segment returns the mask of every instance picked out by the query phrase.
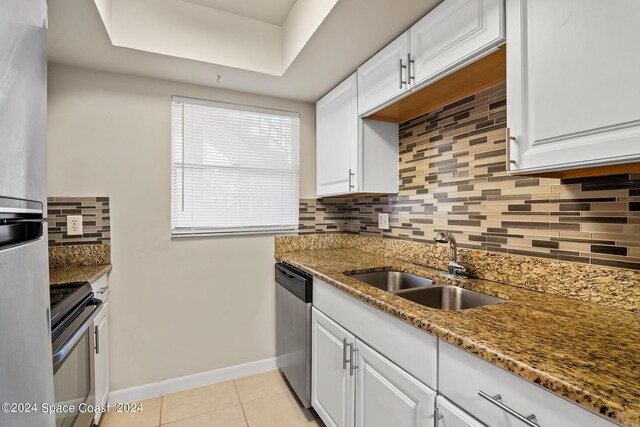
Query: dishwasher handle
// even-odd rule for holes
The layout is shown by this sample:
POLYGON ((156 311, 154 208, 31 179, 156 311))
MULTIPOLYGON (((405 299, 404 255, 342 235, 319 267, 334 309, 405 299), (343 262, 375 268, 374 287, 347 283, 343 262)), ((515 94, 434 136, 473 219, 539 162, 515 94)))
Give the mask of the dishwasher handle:
POLYGON ((277 284, 281 286, 297 298, 305 303, 312 303, 312 278, 301 271, 287 265, 281 263, 275 264, 275 279, 277 284))

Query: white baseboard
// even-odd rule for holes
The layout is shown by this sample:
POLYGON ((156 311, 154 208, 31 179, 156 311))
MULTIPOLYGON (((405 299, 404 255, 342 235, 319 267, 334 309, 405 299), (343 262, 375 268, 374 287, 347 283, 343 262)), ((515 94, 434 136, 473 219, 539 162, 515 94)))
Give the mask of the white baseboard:
POLYGON ((240 378, 251 375, 277 369, 276 358, 270 358, 219 369, 185 376, 129 388, 112 391, 109 396, 108 403, 112 404, 136 401, 197 387, 224 381, 240 378))

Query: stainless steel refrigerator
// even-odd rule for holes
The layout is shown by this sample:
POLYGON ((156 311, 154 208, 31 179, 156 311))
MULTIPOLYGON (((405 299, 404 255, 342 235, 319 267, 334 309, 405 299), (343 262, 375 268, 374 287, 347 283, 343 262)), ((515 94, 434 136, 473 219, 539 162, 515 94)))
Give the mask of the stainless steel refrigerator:
POLYGON ((54 416, 42 412, 42 403, 54 403, 49 304, 48 262, 46 226, 43 221, 46 213, 46 83, 47 5, 45 0, 0 0, 0 404, 8 403, 17 405, 3 405, 0 411, 0 426, 23 427, 54 426, 54 416), (21 407, 17 404, 35 404, 37 409, 21 407))

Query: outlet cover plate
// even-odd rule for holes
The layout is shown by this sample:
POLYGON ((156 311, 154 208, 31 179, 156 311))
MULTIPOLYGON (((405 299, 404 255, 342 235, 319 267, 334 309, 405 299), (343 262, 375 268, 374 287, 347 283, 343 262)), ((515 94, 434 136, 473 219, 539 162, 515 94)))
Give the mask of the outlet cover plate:
POLYGON ((67 218, 67 235, 72 236, 81 236, 83 233, 83 228, 82 215, 68 215, 67 218))
POLYGON ((378 216, 378 228, 383 230, 387 230, 390 228, 389 223, 389 213, 379 213, 378 216))

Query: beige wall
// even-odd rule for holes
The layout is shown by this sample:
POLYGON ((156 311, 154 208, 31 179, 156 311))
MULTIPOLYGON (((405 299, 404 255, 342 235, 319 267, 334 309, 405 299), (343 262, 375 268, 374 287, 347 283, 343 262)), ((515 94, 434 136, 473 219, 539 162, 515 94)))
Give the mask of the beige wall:
POLYGON ((52 65, 49 69, 48 163, 50 196, 110 196, 114 272, 109 276, 113 291, 110 298, 111 378, 114 390, 272 357, 275 353, 274 330, 273 237, 204 238, 172 240, 170 236, 170 96, 177 95, 297 111, 301 118, 301 198, 313 198, 315 193, 314 170, 315 117, 313 105, 238 92, 52 65))

